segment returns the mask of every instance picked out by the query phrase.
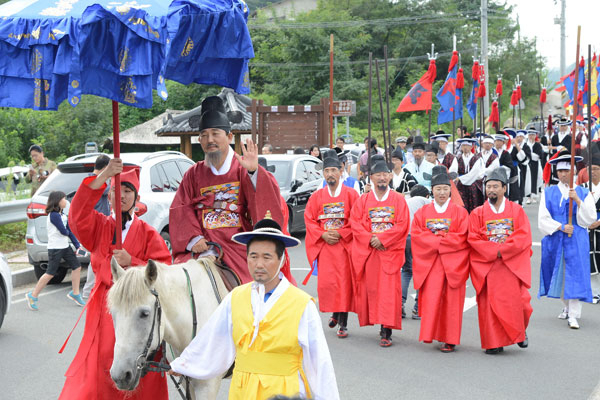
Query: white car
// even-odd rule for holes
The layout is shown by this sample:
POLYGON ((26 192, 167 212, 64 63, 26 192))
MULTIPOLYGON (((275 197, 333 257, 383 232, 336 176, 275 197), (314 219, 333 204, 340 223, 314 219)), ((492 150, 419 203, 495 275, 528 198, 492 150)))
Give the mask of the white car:
POLYGON ((4 318, 5 314, 7 314, 10 308, 12 293, 12 280, 11 271, 9 267, 6 259, 4 255, 0 252, 0 326, 1 328, 4 318))

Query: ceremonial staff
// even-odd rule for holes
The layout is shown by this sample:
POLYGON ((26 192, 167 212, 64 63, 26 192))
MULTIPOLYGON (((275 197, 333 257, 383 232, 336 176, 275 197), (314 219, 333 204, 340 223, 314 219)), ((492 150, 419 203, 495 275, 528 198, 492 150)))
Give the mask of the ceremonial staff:
MULTIPOLYGON (((457 89, 464 89, 464 79, 464 75, 461 62, 461 56, 459 52, 459 62, 458 67, 459 67, 457 75, 457 86, 456 84, 457 89)), ((462 95, 460 99, 461 115, 460 121, 461 131, 461 137, 463 136, 462 127, 464 126, 463 119, 463 112, 464 112, 463 108, 462 95)), ((455 131, 454 129, 453 136, 453 154, 455 154, 455 147, 454 149, 455 144, 455 140, 454 135, 455 131)), ((464 90, 463 90, 462 94, 464 95, 464 90)))
POLYGON ((497 83, 495 91, 497 96, 498 116, 498 120, 496 130, 500 130, 501 114, 501 103, 500 105, 501 100, 500 99, 503 93, 502 78, 502 74, 501 74, 499 75, 498 76, 497 83))
POLYGON ((383 109, 383 101, 380 81, 378 60, 375 58, 375 66, 377 83, 379 99, 380 111, 382 130, 383 137, 384 155, 386 163, 388 163, 391 161, 388 156, 385 123, 383 109))
POLYGON ((369 73, 368 96, 368 142, 366 146, 367 156, 367 168, 366 175, 368 179, 367 183, 370 183, 371 155, 370 149, 371 145, 371 135, 372 101, 372 52, 369 52, 369 73))
MULTIPOLYGON (((574 117, 572 122, 573 128, 576 123, 576 121, 578 114, 578 92, 579 88, 578 82, 579 76, 579 70, 578 66, 580 50, 580 40, 581 26, 578 26, 577 34, 577 38, 575 72, 574 82, 573 111, 573 115, 574 117)), ((575 154, 575 135, 572 131, 571 138, 571 156, 569 178, 569 189, 573 189, 574 166, 575 164, 574 160, 575 154)), ((573 199, 569 197, 569 207, 568 224, 572 226, 573 203, 573 199)), ((591 174, 589 177, 591 183, 591 174)), ((571 237, 571 233, 567 236, 571 237)))
POLYGON ((592 177, 591 173, 592 163, 592 133, 591 129, 592 125, 591 100, 591 96, 592 90, 591 86, 592 82, 591 77, 591 45, 588 45, 588 84, 587 107, 588 129, 588 178, 590 191, 592 188, 592 177))
POLYGON ((546 80, 545 79, 544 84, 545 85, 541 86, 539 73, 537 73, 538 85, 540 89, 540 100, 541 116, 540 114, 541 122, 541 130, 540 135, 541 135, 545 132, 544 125, 545 121, 544 120, 544 103, 546 102, 547 98, 546 80))
MULTIPOLYGON (((428 143, 432 142, 431 141, 431 123, 432 115, 431 117, 432 112, 432 108, 430 107, 428 111, 429 116, 428 123, 428 143)), ((431 53, 427 53, 429 61, 433 60, 437 60, 438 53, 434 53, 434 48, 435 46, 433 42, 431 45, 431 53)))
POLYGON ((515 83, 516 83, 517 98, 518 112, 519 122, 519 126, 518 130, 522 128, 522 117, 520 104, 522 96, 522 93, 521 88, 522 82, 519 77, 519 75, 517 75, 515 83))
MULTIPOLYGON (((455 86, 455 96, 452 109, 452 136, 453 140, 452 149, 452 154, 455 154, 455 126, 456 94, 456 90, 458 90, 458 74, 457 77, 457 83, 455 86)), ((453 38, 453 52, 456 51, 456 36, 454 33, 453 38)), ((460 54, 459 56, 459 68, 460 66, 460 54)), ((461 107, 462 105, 462 99, 461 101, 461 107)))

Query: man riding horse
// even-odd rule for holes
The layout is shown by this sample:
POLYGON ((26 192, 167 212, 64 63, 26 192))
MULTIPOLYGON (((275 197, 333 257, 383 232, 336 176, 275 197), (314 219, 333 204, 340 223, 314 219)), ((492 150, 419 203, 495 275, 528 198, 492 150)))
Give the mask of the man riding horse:
MULTIPOLYGON (((250 231, 253 224, 265 215, 269 209, 273 219, 280 224, 284 221, 281 209, 279 188, 276 182, 258 162, 258 147, 249 138, 242 147, 242 156, 238 155, 230 146, 233 136, 228 118, 222 100, 217 96, 205 98, 202 104, 202 114, 198 123, 190 118, 190 125, 198 128, 200 132, 199 141, 205 154, 205 160, 197 163, 185 173, 170 209, 170 234, 175 262, 183 262, 189 259, 192 252, 200 256, 217 255, 207 242, 216 242, 222 246, 224 253, 224 262, 236 272, 244 283, 252 280, 247 268, 244 247, 230 240, 235 233, 250 231)), ((291 278, 289 267, 283 270, 286 277, 291 278)))

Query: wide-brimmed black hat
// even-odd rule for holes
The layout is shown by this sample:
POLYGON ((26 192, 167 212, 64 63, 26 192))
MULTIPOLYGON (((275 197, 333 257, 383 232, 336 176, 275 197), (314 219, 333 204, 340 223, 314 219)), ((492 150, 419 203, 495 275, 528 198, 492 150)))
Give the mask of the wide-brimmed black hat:
MULTIPOLYGON (((568 150, 564 149, 556 156, 556 158, 548 160, 548 163, 555 165, 562 162, 569 162, 570 164, 571 158, 571 154, 568 150)), ((575 163, 580 162, 584 159, 580 156, 575 156, 574 159, 575 163)))
POLYGON ((431 181, 431 186, 432 188, 437 185, 446 185, 450 186, 450 179, 448 174, 445 170, 444 172, 433 174, 431 181))
POLYGON ((233 241, 240 244, 246 245, 253 239, 257 237, 269 237, 281 241, 286 248, 291 247, 295 247, 301 244, 301 241, 291 236, 286 235, 282 233, 281 228, 277 222, 270 218, 266 218, 256 223, 253 230, 248 232, 243 232, 233 235, 231 239, 233 241))
POLYGON ((371 175, 378 173, 384 172, 389 173, 390 171, 389 167, 385 161, 376 161, 371 167, 371 175))

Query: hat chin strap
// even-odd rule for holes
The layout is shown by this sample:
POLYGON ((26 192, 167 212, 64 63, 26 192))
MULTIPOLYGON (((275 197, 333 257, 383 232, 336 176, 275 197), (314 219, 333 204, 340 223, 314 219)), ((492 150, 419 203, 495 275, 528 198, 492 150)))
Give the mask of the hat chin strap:
MULTIPOLYGON (((254 330, 253 335, 249 347, 251 347, 255 340, 257 336, 259 331, 259 327, 261 312, 264 303, 265 291, 265 284, 254 281, 258 284, 258 289, 259 297, 254 316, 253 327, 254 325, 254 330)), ((277 271, 272 278, 267 281, 266 284, 270 283, 278 276, 285 260, 285 253, 284 253, 279 264, 277 271)))

